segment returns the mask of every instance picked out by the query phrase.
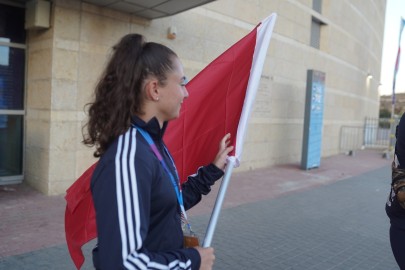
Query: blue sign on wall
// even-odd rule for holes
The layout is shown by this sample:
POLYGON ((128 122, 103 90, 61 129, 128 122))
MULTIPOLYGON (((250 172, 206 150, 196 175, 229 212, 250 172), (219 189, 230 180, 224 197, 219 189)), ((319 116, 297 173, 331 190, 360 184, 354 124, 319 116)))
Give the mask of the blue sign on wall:
POLYGON ((320 167, 322 138, 323 122, 324 93, 325 87, 325 73, 313 70, 308 70, 307 75, 306 101, 305 108, 304 129, 303 140, 301 164, 301 168, 307 170, 313 168, 320 167))

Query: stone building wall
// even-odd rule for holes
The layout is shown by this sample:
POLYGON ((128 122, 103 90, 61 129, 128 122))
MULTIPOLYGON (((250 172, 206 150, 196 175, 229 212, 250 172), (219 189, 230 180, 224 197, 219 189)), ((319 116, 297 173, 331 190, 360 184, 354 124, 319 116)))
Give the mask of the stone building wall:
POLYGON ((84 105, 90 101, 95 84, 104 66, 111 47, 125 34, 135 32, 145 35, 148 40, 163 43, 177 52, 184 65, 185 73, 191 78, 229 47, 253 29, 259 21, 275 11, 278 15, 263 72, 246 139, 242 163, 236 172, 284 163, 299 163, 301 157, 306 89, 306 76, 308 68, 325 72, 326 76, 322 157, 339 154, 339 134, 342 125, 362 123, 366 116, 377 117, 379 106, 378 87, 382 50, 386 0, 354 1, 340 1, 324 0, 321 14, 313 10, 311 0, 258 0, 254 1, 236 0, 221 0, 169 17, 149 21, 119 12, 84 3, 78 0, 54 0, 52 7, 52 28, 44 31, 30 31, 28 40, 26 141, 25 150, 26 161, 25 180, 33 186, 47 194, 62 194, 84 170, 96 160, 92 156, 93 150, 82 145, 81 128, 85 121, 84 105), (312 16, 326 24, 321 27, 320 50, 310 46, 312 16), (171 25, 177 28, 177 37, 173 40, 167 39, 167 30, 171 25), (369 72, 375 77, 370 80, 366 78, 369 72))

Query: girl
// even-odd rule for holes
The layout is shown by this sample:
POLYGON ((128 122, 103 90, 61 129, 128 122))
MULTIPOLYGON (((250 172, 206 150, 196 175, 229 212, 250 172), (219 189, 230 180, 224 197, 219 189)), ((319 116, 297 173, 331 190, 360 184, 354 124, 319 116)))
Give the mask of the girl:
POLYGON ((116 46, 104 72, 95 90, 95 99, 89 109, 88 133, 85 137, 84 144, 96 146, 95 157, 101 157, 92 177, 91 187, 96 214, 98 237, 98 247, 94 250, 93 260, 97 269, 211 269, 214 261, 214 252, 212 248, 184 248, 183 243, 182 217, 185 211, 200 202, 202 194, 208 194, 211 185, 223 175, 227 155, 234 148, 229 145, 229 133, 221 140, 218 154, 212 164, 201 168, 180 187, 174 163, 162 139, 168 122, 178 117, 183 100, 188 96, 183 68, 176 54, 168 48, 160 44, 145 41, 140 34, 130 34, 123 37, 116 46))

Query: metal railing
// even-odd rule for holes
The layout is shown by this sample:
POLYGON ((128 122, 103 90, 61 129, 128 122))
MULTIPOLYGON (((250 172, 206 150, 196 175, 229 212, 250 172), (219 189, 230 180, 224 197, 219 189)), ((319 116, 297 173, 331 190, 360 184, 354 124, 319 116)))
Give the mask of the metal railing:
POLYGON ((365 121, 363 126, 342 126, 340 134, 340 150, 350 154, 359 149, 371 148, 380 149, 389 149, 390 145, 394 145, 395 141, 394 131, 399 120, 398 117, 394 119, 393 125, 391 125, 391 118, 373 118, 367 117, 365 121))

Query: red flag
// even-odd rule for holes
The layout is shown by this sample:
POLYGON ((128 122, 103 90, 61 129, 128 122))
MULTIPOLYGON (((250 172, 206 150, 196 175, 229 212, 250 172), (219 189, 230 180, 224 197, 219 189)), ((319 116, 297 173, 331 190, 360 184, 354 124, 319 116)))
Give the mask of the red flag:
MULTIPOLYGON (((180 177, 184 182, 187 176, 195 172, 199 166, 207 164, 213 160, 218 150, 218 144, 221 138, 229 131, 232 135, 232 144, 235 145, 234 155, 239 162, 246 128, 252 105, 258 86, 268 46, 277 14, 273 14, 264 20, 252 31, 211 63, 202 71, 186 86, 190 96, 183 105, 180 117, 169 124, 165 137, 166 144, 174 158, 180 177)), ((67 203, 65 215, 65 223, 66 239, 70 254, 78 270, 85 261, 80 247, 97 236, 95 216, 95 212, 90 188, 91 176, 97 164, 93 164, 67 191, 66 199, 67 203)))
POLYGON ((260 78, 270 39, 277 14, 273 14, 264 20, 254 29, 212 62, 186 85, 190 96, 184 101, 179 119, 171 121, 165 134, 165 141, 175 161, 181 181, 185 181, 187 176, 195 172, 199 166, 210 163, 215 157, 220 139, 227 133, 231 133, 232 139, 231 143, 235 146, 234 155, 238 163, 240 159, 245 132, 247 123, 260 78))
POLYGON ((72 259, 78 270, 81 267, 84 261, 84 257, 81 248, 84 244, 97 237, 97 233, 95 211, 90 188, 91 178, 94 170, 97 164, 97 161, 83 173, 67 191, 65 198, 67 202, 65 213, 65 232, 68 249, 72 259))

